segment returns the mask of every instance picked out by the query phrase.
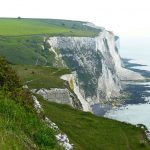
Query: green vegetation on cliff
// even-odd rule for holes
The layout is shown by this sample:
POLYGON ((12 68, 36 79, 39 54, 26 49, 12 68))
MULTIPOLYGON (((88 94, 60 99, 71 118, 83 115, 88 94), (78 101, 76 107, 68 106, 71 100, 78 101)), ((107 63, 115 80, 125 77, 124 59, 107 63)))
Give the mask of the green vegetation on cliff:
POLYGON ((16 100, 8 97, 4 96, 4 92, 3 94, 1 90, 0 92, 0 149, 3 150, 10 150, 33 149, 52 149, 56 147, 57 145, 56 138, 55 140, 54 132, 38 117, 36 113, 31 112, 24 107, 24 106, 19 103, 16 102, 16 100))
POLYGON ((0 36, 0 54, 1 56, 6 58, 7 61, 13 64, 19 64, 36 65, 52 65, 52 63, 54 60, 54 53, 53 53, 49 51, 43 50, 42 45, 44 45, 44 37, 42 36, 38 36, 34 35, 36 36, 30 36, 6 37, 0 36), (49 56, 49 60, 47 62, 47 55, 49 56))
POLYGON ((54 132, 49 128, 47 124, 43 122, 41 118, 43 114, 37 114, 35 109, 34 106, 34 102, 31 94, 29 90, 27 89, 23 89, 20 81, 16 74, 10 66, 2 59, 0 59, 0 148, 1 150, 18 149, 18 150, 25 149, 59 149, 57 142, 55 138, 54 132))
POLYGON ((17 73, 24 85, 29 85, 27 86, 31 89, 35 89, 48 88, 46 89, 55 88, 65 88, 65 84, 66 82, 64 80, 60 79, 60 76, 71 73, 70 69, 64 68, 54 68, 38 66, 24 65, 13 65, 14 71, 15 69, 17 73))
POLYGON ((46 101, 41 98, 39 98, 40 102, 42 105, 47 116, 60 127, 61 130, 65 132, 68 136, 70 138, 71 142, 75 144, 75 150, 149 150, 150 148, 150 144, 146 138, 144 134, 144 130, 140 128, 136 128, 135 126, 128 124, 123 123, 113 120, 101 117, 98 117, 90 113, 84 112, 74 109, 69 106, 65 105, 62 105, 46 101))
POLYGON ((84 25, 82 25, 86 23, 85 22, 75 21, 64 20, 50 19, 28 19, 20 18, 22 19, 8 18, 0 18, 0 35, 5 36, 11 36, 30 35, 36 35, 34 34, 44 35, 44 34, 52 36, 96 36, 99 32, 100 31, 99 29, 95 29, 84 25))

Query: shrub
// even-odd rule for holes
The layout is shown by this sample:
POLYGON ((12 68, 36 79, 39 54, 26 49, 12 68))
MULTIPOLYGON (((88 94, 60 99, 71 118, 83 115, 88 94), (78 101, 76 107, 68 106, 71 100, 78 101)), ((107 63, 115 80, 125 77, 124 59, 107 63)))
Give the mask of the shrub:
POLYGON ((53 148, 56 144, 56 142, 54 134, 52 131, 53 130, 48 130, 46 126, 45 128, 43 127, 39 129, 39 131, 34 134, 34 138, 36 142, 40 145, 42 145, 48 147, 52 147, 53 148))
POLYGON ((16 73, 7 63, 3 58, 0 58, 0 87, 4 89, 4 90, 11 91, 12 91, 16 88, 17 88, 21 87, 21 83, 19 79, 19 78, 16 73))
POLYGON ((23 88, 20 80, 15 71, 12 69, 10 65, 8 65, 6 61, 2 58, 0 58, 0 88, 4 91, 6 95, 14 99, 18 102, 19 102, 25 106, 27 108, 31 108, 29 109, 33 110, 33 103, 34 103, 33 101, 31 92, 27 89, 25 89, 23 88))

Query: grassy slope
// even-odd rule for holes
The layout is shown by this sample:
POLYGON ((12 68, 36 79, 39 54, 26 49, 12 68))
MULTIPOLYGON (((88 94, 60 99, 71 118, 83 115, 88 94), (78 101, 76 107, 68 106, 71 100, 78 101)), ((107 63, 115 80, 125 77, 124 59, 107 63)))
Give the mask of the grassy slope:
POLYGON ((6 58, 6 60, 10 62, 10 63, 17 64, 28 64, 35 65, 37 58, 39 59, 39 64, 41 65, 45 63, 46 62, 46 58, 44 57, 44 53, 42 53, 43 51, 41 45, 43 45, 43 38, 39 36, 23 36, 21 37, 0 37, 0 55, 6 58))
POLYGON ((0 18, 0 35, 7 36, 11 36, 26 35, 43 34, 47 34, 51 36, 57 35, 72 36, 94 36, 98 34, 99 30, 88 27, 81 25, 85 22, 73 21, 62 20, 46 19, 19 19, 11 18, 13 19, 5 18, 0 18))
POLYGON ((34 147, 36 146, 36 149, 53 149, 54 148, 59 149, 55 139, 53 131, 44 123, 41 120, 36 114, 25 109, 22 105, 18 103, 14 100, 10 98, 8 98, 0 91, 0 141, 0 148, 1 150, 5 150, 14 149, 14 150, 19 149, 17 150, 26 149, 35 149, 34 147))
POLYGON ((95 115, 77 110, 74 109, 68 106, 49 102, 44 100, 40 99, 41 104, 42 104, 46 114, 53 121, 66 133, 75 145, 75 149, 80 150, 134 150, 146 150, 150 149, 150 145, 149 145, 143 133, 143 130, 132 125, 128 125, 120 122, 109 119, 108 119, 101 117, 96 117, 95 115), (144 146, 139 142, 143 140, 145 140, 146 142, 145 146, 144 146))
POLYGON ((42 67, 38 66, 22 65, 13 65, 14 71, 15 69, 17 73, 23 82, 23 83, 28 85, 30 89, 34 89, 47 88, 47 89, 52 88, 64 88, 65 86, 65 81, 60 79, 60 76, 64 74, 67 74, 71 72, 69 69, 63 68, 58 68, 42 67))
POLYGON ((0 58, 0 150, 10 150, 14 149, 15 150, 20 149, 18 150, 25 149, 51 149, 56 148, 58 147, 56 139, 53 130, 49 128, 47 124, 42 121, 43 116, 44 116, 43 112, 37 114, 35 109, 34 106, 34 102, 32 96, 32 95, 28 89, 26 89, 22 88, 22 85, 17 75, 16 74, 8 64, 4 60, 0 58))
MULTIPOLYGON (((6 59, 9 62, 13 64, 25 64, 30 65, 53 66, 57 66, 57 61, 55 58, 55 53, 49 50, 50 46, 47 42, 44 42, 44 36, 36 35, 31 35, 29 36, 24 36, 10 37, 0 36, 0 55, 6 59)), ((60 63, 59 66, 61 66, 60 63)))

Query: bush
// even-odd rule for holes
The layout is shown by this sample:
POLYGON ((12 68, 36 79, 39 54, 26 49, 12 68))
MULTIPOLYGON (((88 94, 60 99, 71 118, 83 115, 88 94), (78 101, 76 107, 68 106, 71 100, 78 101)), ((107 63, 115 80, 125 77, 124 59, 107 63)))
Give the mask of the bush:
POLYGON ((18 88, 14 89, 14 91, 10 93, 10 95, 9 96, 14 99, 18 102, 20 103, 27 108, 31 109, 32 111, 33 109, 34 101, 33 100, 31 92, 30 93, 29 89, 25 89, 21 87, 22 88, 18 88))
POLYGON ((33 102, 34 104, 31 92, 27 89, 25 89, 23 88, 20 80, 15 71, 12 69, 10 65, 8 65, 6 61, 2 58, 0 58, 0 88, 4 91, 7 96, 12 98, 16 100, 18 102, 24 105, 25 107, 31 109, 29 110, 33 110, 33 102))
POLYGON ((56 142, 54 134, 52 131, 53 130, 48 130, 47 127, 43 128, 45 127, 41 128, 40 128, 38 132, 34 134, 34 138, 36 142, 40 145, 42 145, 48 147, 52 147, 53 148, 56 144, 56 142))
POLYGON ((0 58, 0 87, 7 91, 12 91, 16 88, 17 88, 21 87, 21 83, 19 79, 19 78, 16 73, 7 63, 3 58, 0 58))
POLYGON ((141 140, 140 143, 140 147, 145 147, 147 142, 145 140, 141 140))

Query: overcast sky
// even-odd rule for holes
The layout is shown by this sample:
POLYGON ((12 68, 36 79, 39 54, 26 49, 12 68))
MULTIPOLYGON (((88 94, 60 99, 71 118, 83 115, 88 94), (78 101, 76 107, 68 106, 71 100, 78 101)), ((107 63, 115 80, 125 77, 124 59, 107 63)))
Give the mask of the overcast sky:
POLYGON ((0 17, 17 17, 17 16, 33 18, 52 18, 63 19, 80 20, 92 22, 97 25, 102 26, 109 30, 113 31, 116 34, 123 36, 150 36, 150 0, 0 0, 0 17))

